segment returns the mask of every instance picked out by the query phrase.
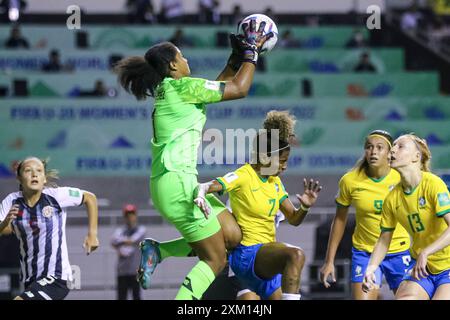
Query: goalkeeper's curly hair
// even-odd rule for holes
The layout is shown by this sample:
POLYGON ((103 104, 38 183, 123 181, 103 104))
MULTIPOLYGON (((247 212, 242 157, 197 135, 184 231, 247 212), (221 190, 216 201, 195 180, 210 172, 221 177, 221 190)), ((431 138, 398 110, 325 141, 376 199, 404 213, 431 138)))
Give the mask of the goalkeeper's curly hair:
POLYGON ((279 140, 284 142, 288 142, 296 136, 294 130, 296 122, 296 118, 287 111, 281 111, 273 110, 268 112, 265 119, 263 124, 263 128, 267 130, 278 129, 279 131, 279 140))

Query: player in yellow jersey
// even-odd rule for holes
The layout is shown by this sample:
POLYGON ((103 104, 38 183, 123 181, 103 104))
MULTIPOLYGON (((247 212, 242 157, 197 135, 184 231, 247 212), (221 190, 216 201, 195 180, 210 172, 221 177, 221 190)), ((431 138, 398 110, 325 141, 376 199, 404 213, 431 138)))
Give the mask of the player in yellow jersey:
POLYGON ((364 147, 365 151, 363 158, 358 161, 354 168, 344 175, 339 182, 339 189, 336 200, 337 205, 336 214, 331 229, 325 262, 320 271, 321 280, 326 288, 330 287, 329 281, 336 281, 334 262, 336 252, 344 232, 350 204, 356 208, 356 224, 352 239, 352 260, 351 271, 352 293, 354 299, 359 300, 377 299, 383 273, 391 289, 395 292, 402 280, 411 259, 409 252, 410 240, 406 230, 400 226, 396 229, 386 257, 376 271, 377 277, 376 289, 368 293, 362 292, 362 281, 372 251, 380 233, 379 226, 381 218, 381 210, 383 202, 386 196, 400 181, 400 175, 396 171, 391 169, 389 163, 389 154, 393 139, 387 131, 381 130, 374 130, 367 136, 364 147))
POLYGON ((391 167, 396 169, 401 175, 401 181, 387 197, 382 209, 381 225, 381 233, 370 259, 364 278, 363 288, 366 292, 371 290, 376 280, 375 271, 386 254, 398 224, 402 225, 408 232, 412 239, 411 255, 413 259, 409 270, 396 293, 396 299, 450 299, 450 213, 450 198, 448 189, 444 182, 437 176, 428 171, 431 154, 426 141, 412 134, 408 134, 399 137, 394 143, 391 152, 391 167))
POLYGON ((293 118, 286 112, 272 111, 267 116, 264 127, 268 129, 279 129, 279 135, 273 130, 261 133, 256 137, 253 151, 252 164, 246 164, 238 169, 212 181, 199 186, 198 197, 194 200, 205 214, 210 213, 204 197, 208 193, 225 191, 229 193, 232 212, 242 231, 242 242, 229 254, 229 264, 241 283, 264 299, 279 299, 292 300, 301 298, 299 292, 301 272, 305 259, 303 251, 299 248, 293 247, 280 242, 276 242, 274 221, 278 209, 284 214, 291 225, 297 226, 302 223, 309 209, 316 201, 321 188, 318 181, 304 179, 305 192, 301 195, 296 195, 301 205, 298 209, 293 206, 278 175, 286 169, 290 150, 289 139, 294 123, 293 118))

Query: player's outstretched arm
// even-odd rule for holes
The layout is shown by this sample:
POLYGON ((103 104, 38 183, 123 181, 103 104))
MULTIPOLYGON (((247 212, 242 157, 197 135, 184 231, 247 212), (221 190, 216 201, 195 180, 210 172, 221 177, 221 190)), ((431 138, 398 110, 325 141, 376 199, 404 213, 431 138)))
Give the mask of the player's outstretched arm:
POLYGON ((333 220, 330 233, 326 254, 325 261, 319 272, 320 280, 327 289, 332 285, 327 281, 331 277, 331 282, 336 282, 335 268, 334 263, 337 250, 342 239, 347 221, 348 215, 349 207, 337 206, 336 210, 336 214, 333 220))
POLYGON ((98 211, 97 198, 93 193, 85 191, 83 194, 83 204, 87 207, 88 221, 88 234, 84 241, 83 247, 85 248, 87 255, 88 255, 99 247, 99 242, 97 237, 98 231, 98 211))
POLYGON ((8 213, 3 221, 0 221, 0 235, 6 235, 12 233, 11 224, 12 221, 16 218, 19 211, 19 206, 17 205, 13 205, 10 209, 8 213))
POLYGON ((254 73, 260 50, 265 42, 275 35, 271 32, 266 35, 263 34, 265 23, 261 23, 257 32, 254 19, 244 31, 244 36, 231 34, 230 37, 232 45, 235 46, 241 55, 242 63, 239 69, 235 75, 230 81, 226 81, 222 101, 238 99, 247 96, 253 80, 254 73))
POLYGON ((200 208, 205 215, 206 218, 208 218, 211 209, 208 205, 206 201, 206 194, 211 193, 219 192, 223 191, 223 187, 217 180, 213 180, 206 183, 199 184, 196 198, 194 199, 194 203, 200 208))

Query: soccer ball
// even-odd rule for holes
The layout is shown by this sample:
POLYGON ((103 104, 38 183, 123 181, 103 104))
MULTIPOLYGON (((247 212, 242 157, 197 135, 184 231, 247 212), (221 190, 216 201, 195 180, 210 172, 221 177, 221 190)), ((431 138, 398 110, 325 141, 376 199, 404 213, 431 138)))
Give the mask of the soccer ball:
POLYGON ((263 45, 261 49, 260 54, 262 55, 272 50, 276 43, 278 38, 278 29, 276 25, 272 19, 267 16, 263 14, 253 14, 244 18, 238 25, 237 29, 237 33, 243 35, 244 33, 242 26, 245 23, 249 24, 251 20, 256 20, 256 31, 259 28, 260 22, 265 21, 266 23, 264 30, 264 34, 269 34, 267 33, 274 32, 274 36, 266 41, 263 45))

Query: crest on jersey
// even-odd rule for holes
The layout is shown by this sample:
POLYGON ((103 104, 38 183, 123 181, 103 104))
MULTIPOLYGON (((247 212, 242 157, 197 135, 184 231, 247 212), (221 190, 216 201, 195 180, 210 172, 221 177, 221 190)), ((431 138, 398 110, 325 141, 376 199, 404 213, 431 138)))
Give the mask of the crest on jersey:
POLYGON ((51 206, 46 206, 42 209, 42 213, 45 218, 48 218, 52 216, 54 212, 54 208, 51 206))
POLYGON ((426 201, 424 197, 423 196, 419 198, 419 205, 420 207, 424 207, 426 203, 426 201))

